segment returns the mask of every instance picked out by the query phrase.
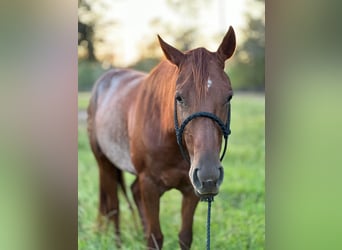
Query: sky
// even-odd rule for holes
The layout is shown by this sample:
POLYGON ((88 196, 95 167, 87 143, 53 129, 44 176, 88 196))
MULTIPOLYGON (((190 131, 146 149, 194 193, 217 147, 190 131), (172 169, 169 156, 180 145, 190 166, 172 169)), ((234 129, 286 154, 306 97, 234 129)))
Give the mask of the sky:
MULTIPOLYGON (((163 38, 172 36, 172 34, 160 34, 160 31, 152 29, 150 21, 159 17, 171 24, 175 23, 175 27, 182 25, 189 25, 192 19, 180 18, 167 4, 165 0, 146 0, 142 1, 136 0, 118 0, 114 1, 108 0, 103 0, 107 2, 108 8, 103 14, 102 18, 110 20, 115 20, 119 25, 114 29, 110 31, 106 30, 106 42, 112 48, 118 63, 122 66, 126 66, 137 60, 139 56, 139 47, 144 39, 148 36, 155 36, 159 33, 163 38)), ((254 8, 252 0, 212 0, 199 11, 199 18, 195 21, 201 35, 210 37, 214 34, 223 33, 228 30, 230 24, 235 29, 238 45, 243 39, 241 31, 245 24, 245 13, 255 9, 256 16, 260 12, 260 8, 254 8)), ((219 44, 205 43, 197 46, 203 46, 211 50, 216 50, 219 44)), ((108 51, 109 47, 102 47, 103 51, 108 51)), ((93 5, 95 12, 98 5, 93 5)), ((201 42, 206 41, 203 38, 201 42)))

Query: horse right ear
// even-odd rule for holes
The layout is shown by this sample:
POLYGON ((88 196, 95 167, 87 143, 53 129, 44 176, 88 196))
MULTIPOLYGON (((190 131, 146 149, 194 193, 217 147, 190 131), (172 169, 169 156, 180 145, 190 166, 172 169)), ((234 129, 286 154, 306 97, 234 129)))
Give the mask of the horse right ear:
POLYGON ((179 67, 185 56, 182 52, 168 44, 158 35, 159 42, 164 54, 169 61, 179 67))

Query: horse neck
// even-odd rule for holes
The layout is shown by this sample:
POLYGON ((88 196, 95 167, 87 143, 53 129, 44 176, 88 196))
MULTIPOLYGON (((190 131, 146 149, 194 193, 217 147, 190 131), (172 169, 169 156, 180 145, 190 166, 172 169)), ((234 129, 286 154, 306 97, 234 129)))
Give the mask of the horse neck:
POLYGON ((146 79, 142 87, 143 89, 142 94, 143 96, 141 106, 146 108, 145 113, 150 121, 149 123, 158 124, 158 129, 162 137, 170 133, 174 133, 174 96, 176 85, 176 81, 178 73, 177 67, 166 61, 162 61, 159 65, 154 68, 151 73, 146 79))

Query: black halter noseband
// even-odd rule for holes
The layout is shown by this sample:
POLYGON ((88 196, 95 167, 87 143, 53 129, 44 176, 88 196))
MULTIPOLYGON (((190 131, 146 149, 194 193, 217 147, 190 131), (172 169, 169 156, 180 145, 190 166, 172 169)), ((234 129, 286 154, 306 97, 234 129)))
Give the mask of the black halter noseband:
POLYGON ((206 112, 197 112, 192 114, 185 119, 182 123, 180 127, 179 126, 177 112, 177 102, 175 99, 174 110, 174 119, 176 134, 177 142, 179 146, 181 152, 185 160, 186 159, 190 164, 190 159, 188 155, 185 151, 183 146, 182 139, 183 133, 186 126, 190 121, 196 118, 201 117, 209 118, 217 123, 221 130, 225 141, 224 146, 224 148, 222 154, 220 158, 220 161, 222 161, 226 152, 227 146, 228 137, 231 133, 230 126, 230 104, 229 104, 227 120, 226 124, 223 123, 222 120, 212 113, 206 112))

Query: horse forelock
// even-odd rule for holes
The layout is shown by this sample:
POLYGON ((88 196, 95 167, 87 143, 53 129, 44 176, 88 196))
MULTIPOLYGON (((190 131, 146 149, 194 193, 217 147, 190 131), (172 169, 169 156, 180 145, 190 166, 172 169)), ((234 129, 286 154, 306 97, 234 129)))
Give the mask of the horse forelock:
POLYGON ((208 85, 207 85, 210 73, 209 72, 209 65, 213 59, 213 54, 204 48, 197 48, 186 53, 186 59, 182 67, 185 72, 191 72, 188 76, 193 78, 192 81, 184 81, 180 87, 186 87, 185 85, 190 83, 193 85, 188 86, 191 90, 195 92, 196 100, 194 101, 199 102, 206 98, 207 88, 208 90, 208 85))

